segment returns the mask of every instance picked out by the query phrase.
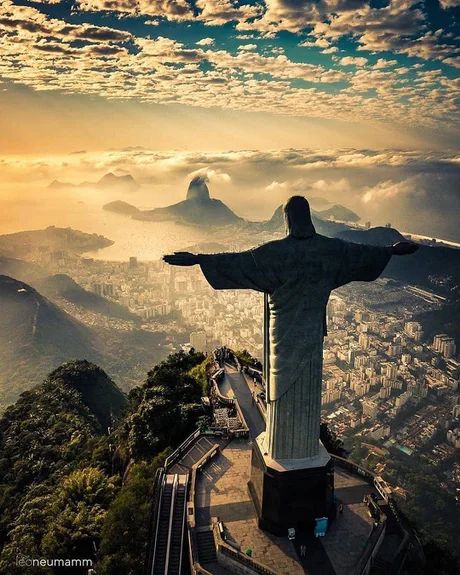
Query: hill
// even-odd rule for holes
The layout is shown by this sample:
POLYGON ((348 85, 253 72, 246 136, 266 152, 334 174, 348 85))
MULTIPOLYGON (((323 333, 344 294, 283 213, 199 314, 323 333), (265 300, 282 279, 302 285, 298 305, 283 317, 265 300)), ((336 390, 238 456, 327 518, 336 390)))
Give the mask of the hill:
POLYGON ((38 282, 38 289, 46 296, 52 299, 57 297, 61 297, 78 306, 97 313, 116 318, 138 322, 139 318, 133 314, 125 307, 96 294, 88 291, 83 288, 69 276, 65 274, 57 274, 45 278, 38 282))
MULTIPOLYGON (((17 550, 21 548, 21 554, 33 557, 47 556, 58 557, 94 557, 94 542, 98 540, 107 510, 121 483, 121 475, 127 464, 110 447, 111 438, 106 435, 109 424, 113 430, 127 404, 126 398, 101 369, 87 362, 74 362, 62 366, 53 372, 39 385, 23 394, 13 406, 9 407, 0 419, 0 463, 2 512, 0 516, 0 575, 21 575, 24 571, 16 562, 17 550)), ((72 568, 69 573, 78 572, 72 568)))
POLYGON ((78 360, 62 364, 48 376, 48 381, 55 385, 59 382, 77 391, 81 400, 84 404, 95 417, 102 430, 106 430, 114 421, 118 420, 127 404, 126 396, 122 392, 107 375, 102 369, 86 360, 78 360))
POLYGON ((360 216, 348 208, 339 204, 336 204, 329 208, 316 212, 319 217, 323 219, 332 219, 344 222, 356 222, 360 220, 360 216))
POLYGON ((124 215, 133 216, 141 211, 136 207, 126 202, 120 200, 116 200, 108 203, 103 206, 103 210, 110 211, 120 214, 124 215))
MULTIPOLYGON (((24 569, 17 564, 18 548, 24 557, 85 557, 98 561, 97 572, 103 575, 142 572, 149 534, 149 524, 155 469, 164 462, 166 448, 170 452, 194 430, 203 410, 201 405, 202 385, 206 360, 202 354, 181 352, 173 355, 143 376, 147 381, 126 398, 102 369, 86 361, 74 361, 61 366, 48 375, 43 383, 24 393, 0 418, 0 499, 2 503, 0 518, 0 575, 23 575, 24 569)), ((64 569, 70 573, 81 574, 81 568, 64 569)))
MULTIPOLYGON (((392 257, 384 272, 384 276, 399 280, 409 284, 415 284, 427 289, 432 289, 447 296, 451 299, 458 297, 460 282, 460 250, 444 246, 433 247, 420 244, 418 251, 407 257, 392 257)), ((348 230, 337 235, 343 240, 370 245, 391 245, 400 241, 407 241, 396 229, 379 227, 366 230, 348 230)))
POLYGON ((140 210, 127 202, 119 201, 114 201, 104 205, 103 209, 132 217, 133 219, 151 221, 172 221, 184 224, 208 227, 223 226, 244 223, 243 219, 238 216, 220 200, 211 198, 205 176, 196 176, 190 183, 185 200, 169 206, 148 210, 140 210))
POLYGON ((18 232, 10 234, 0 235, 0 256, 4 256, 14 258, 28 257, 32 251, 36 250, 55 251, 65 251, 80 254, 85 252, 110 246, 114 242, 101 235, 95 234, 90 234, 69 228, 62 228, 51 226, 43 230, 35 230, 18 232))
POLYGON ((436 334, 444 333, 452 337, 456 340, 457 349, 460 349, 460 324, 458 320, 460 316, 460 300, 446 303, 441 309, 432 310, 423 312, 415 316, 414 320, 420 322, 423 328, 425 342, 431 343, 436 334))
POLYGON ((6 276, 0 276, 0 363, 2 367, 0 374, 0 406, 5 406, 16 398, 20 392, 31 387, 41 381, 50 370, 61 363, 78 357, 99 360, 101 355, 95 351, 93 335, 89 329, 76 321, 27 284, 6 276))
MULTIPOLYGON (((42 381, 45 375, 62 363, 80 359, 86 359, 95 362, 115 377, 123 389, 130 390, 137 382, 140 374, 145 372, 168 354, 168 334, 162 329, 147 331, 138 326, 138 317, 134 317, 123 307, 85 291, 68 277, 57 276, 42 278, 34 283, 35 288, 28 283, 0 275, 0 380, 0 413, 23 392, 42 381), (77 317, 83 318, 85 325, 64 311, 66 300, 73 303, 68 309, 73 315, 76 305, 78 310, 77 317), (47 295, 55 301, 46 298, 36 287, 48 285, 47 295), (109 320, 98 321, 90 312, 104 314, 109 320), (126 322, 121 330, 118 326, 119 320, 126 322)), ((187 337, 184 333, 183 342, 179 336, 179 343, 185 342, 187 337)))

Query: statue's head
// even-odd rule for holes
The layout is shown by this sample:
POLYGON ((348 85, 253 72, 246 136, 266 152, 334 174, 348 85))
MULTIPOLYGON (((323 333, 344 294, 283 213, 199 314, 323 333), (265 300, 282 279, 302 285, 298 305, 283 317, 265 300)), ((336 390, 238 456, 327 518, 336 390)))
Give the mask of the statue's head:
POLYGON ((305 197, 301 196, 291 196, 284 206, 284 212, 287 230, 287 234, 298 239, 307 238, 315 234, 315 229, 312 222, 309 203, 305 197))

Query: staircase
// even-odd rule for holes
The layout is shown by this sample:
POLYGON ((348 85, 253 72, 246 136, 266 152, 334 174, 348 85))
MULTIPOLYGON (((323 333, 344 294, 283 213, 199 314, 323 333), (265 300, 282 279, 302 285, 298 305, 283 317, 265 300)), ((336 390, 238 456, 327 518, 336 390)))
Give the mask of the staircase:
POLYGON ((197 533, 197 541, 199 561, 201 565, 202 564, 211 563, 216 561, 216 552, 214 538, 213 534, 211 530, 201 531, 197 533))

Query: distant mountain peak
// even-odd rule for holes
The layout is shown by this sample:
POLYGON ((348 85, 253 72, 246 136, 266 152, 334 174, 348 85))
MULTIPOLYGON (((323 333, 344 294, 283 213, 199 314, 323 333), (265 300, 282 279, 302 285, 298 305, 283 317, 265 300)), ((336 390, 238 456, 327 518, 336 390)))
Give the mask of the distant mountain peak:
POLYGON ((189 185, 186 197, 187 200, 210 200, 210 195, 209 189, 206 183, 209 181, 207 176, 197 175, 191 181, 189 185))
POLYGON ((121 181, 128 182, 136 182, 131 174, 121 175, 116 175, 112 172, 109 172, 103 176, 102 177, 98 182, 100 185, 100 183, 109 182, 117 182, 121 181))
POLYGON ((71 183, 67 182, 62 182, 56 179, 55 179, 47 186, 49 190, 50 189, 53 189, 58 190, 75 187, 75 185, 71 183))
POLYGON ((95 187, 103 190, 117 188, 127 191, 134 191, 138 189, 139 185, 131 174, 121 175, 117 175, 112 172, 109 172, 104 175, 96 182, 90 182, 86 181, 78 184, 74 184, 60 181, 56 179, 51 182, 47 187, 49 189, 60 190, 68 188, 83 187, 83 188, 90 187, 95 187))
POLYGON ((122 187, 127 189, 133 191, 140 187, 131 174, 121 175, 117 175, 112 172, 110 172, 101 177, 96 185, 101 188, 122 187))

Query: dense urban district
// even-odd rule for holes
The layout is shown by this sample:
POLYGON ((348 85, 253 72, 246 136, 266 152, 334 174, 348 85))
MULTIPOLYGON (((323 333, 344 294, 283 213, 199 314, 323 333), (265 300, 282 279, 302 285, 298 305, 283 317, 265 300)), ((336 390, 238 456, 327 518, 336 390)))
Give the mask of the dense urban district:
MULTIPOLYGON (((335 291, 329 302, 327 312, 328 334, 325 340, 323 388, 323 419, 343 443, 351 458, 369 468, 395 485, 403 509, 419 524, 424 525, 452 550, 455 546, 453 528, 460 491, 460 464, 456 455, 460 446, 460 406, 458 402, 458 388, 460 369, 455 338, 443 332, 442 322, 432 321, 448 302, 445 295, 382 277, 372 284, 356 283, 335 291)), ((198 351, 209 352, 217 346, 226 346, 235 350, 246 350, 253 358, 262 358, 262 295, 253 292, 215 291, 207 283, 198 267, 182 269, 166 266, 162 261, 140 262, 134 255, 125 262, 103 261, 63 251, 41 249, 30 254, 29 259, 51 274, 66 274, 86 290, 122 306, 130 311, 126 318, 117 318, 88 309, 57 295, 54 302, 74 318, 89 326, 122 331, 163 332, 160 358, 175 350, 193 348, 198 351)))

